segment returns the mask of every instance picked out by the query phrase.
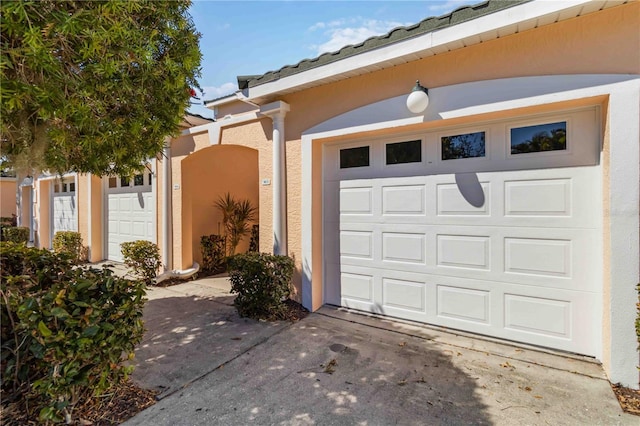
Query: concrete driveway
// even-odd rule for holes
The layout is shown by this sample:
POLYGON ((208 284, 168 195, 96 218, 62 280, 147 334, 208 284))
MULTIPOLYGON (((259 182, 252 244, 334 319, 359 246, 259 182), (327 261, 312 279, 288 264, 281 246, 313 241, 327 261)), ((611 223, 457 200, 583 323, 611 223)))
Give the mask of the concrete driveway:
POLYGON ((213 425, 280 424, 284 425, 497 424, 511 425, 638 424, 638 418, 622 412, 600 366, 584 358, 557 355, 456 333, 326 308, 297 323, 267 323, 240 318, 233 307, 227 280, 209 278, 171 287, 151 289, 145 315, 148 332, 136 355, 136 370, 132 378, 144 387, 159 389, 160 402, 127 421, 125 425, 213 425))

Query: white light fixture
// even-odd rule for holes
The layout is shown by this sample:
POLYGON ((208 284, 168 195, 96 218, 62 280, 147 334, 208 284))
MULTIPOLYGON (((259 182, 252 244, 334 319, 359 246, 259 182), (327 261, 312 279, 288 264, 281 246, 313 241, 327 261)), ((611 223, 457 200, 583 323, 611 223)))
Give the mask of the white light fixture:
POLYGON ((408 108, 412 113, 416 114, 423 113, 429 105, 428 89, 420 85, 419 79, 417 80, 415 85, 408 97, 406 103, 408 108))

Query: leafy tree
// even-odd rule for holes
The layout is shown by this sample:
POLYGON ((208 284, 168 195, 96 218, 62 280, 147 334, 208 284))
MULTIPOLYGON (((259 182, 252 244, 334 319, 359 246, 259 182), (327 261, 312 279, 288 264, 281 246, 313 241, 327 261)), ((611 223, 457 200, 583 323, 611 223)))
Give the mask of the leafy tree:
POLYGON ((43 0, 39 1, 4 1, 0 3, 2 22, 0 72, 1 90, 1 120, 0 135, 2 154, 19 173, 33 174, 43 170, 62 172, 71 171, 101 175, 113 173, 129 175, 142 167, 144 160, 155 156, 161 151, 166 137, 177 132, 179 124, 200 74, 199 36, 188 12, 190 1, 71 1, 43 0))

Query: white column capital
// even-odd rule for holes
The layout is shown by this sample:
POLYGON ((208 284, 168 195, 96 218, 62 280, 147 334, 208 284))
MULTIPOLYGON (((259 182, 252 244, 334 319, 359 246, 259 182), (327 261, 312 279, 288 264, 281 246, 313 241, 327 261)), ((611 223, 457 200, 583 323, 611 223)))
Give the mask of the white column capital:
POLYGON ((283 101, 276 101, 274 102, 260 106, 260 113, 266 116, 271 117, 274 121, 278 120, 279 121, 283 120, 287 112, 290 111, 290 105, 283 101))

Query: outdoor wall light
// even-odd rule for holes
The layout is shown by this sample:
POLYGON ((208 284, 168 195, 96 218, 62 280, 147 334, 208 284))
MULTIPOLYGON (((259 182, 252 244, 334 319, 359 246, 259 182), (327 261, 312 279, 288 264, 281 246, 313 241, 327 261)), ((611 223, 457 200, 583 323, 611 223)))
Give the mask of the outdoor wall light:
POLYGON ((417 114, 424 112, 428 106, 429 102, 428 89, 419 84, 421 83, 417 80, 415 85, 408 97, 406 103, 408 108, 412 113, 417 114))

